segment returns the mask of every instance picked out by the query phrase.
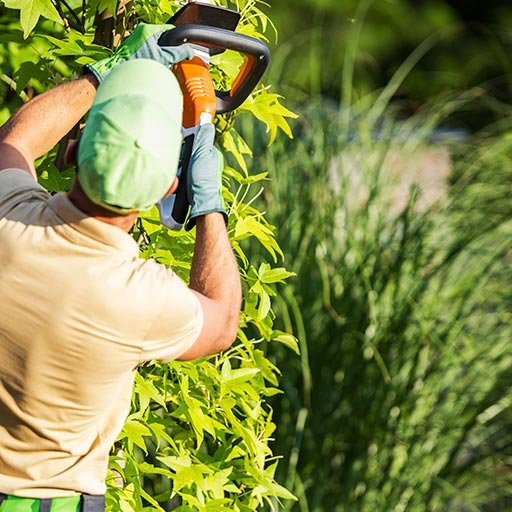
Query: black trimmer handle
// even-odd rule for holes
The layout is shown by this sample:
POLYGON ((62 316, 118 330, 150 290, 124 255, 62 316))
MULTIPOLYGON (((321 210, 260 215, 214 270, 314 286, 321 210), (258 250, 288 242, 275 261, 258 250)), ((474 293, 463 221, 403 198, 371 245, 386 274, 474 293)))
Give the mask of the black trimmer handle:
POLYGON ((184 226, 189 211, 190 205, 188 198, 187 188, 188 172, 194 144, 195 135, 192 134, 184 138, 184 144, 183 155, 181 165, 181 171, 179 177, 178 187, 175 194, 175 199, 172 211, 172 217, 175 223, 180 226, 184 226))
POLYGON ((244 55, 245 61, 238 75, 235 79, 229 91, 216 90, 216 111, 220 114, 229 112, 239 107, 251 93, 258 83, 266 69, 270 60, 270 53, 266 44, 259 40, 230 30, 204 25, 187 24, 179 26, 162 34, 157 43, 161 46, 176 46, 186 43, 195 44, 210 48, 216 53, 218 49, 235 51, 244 55))

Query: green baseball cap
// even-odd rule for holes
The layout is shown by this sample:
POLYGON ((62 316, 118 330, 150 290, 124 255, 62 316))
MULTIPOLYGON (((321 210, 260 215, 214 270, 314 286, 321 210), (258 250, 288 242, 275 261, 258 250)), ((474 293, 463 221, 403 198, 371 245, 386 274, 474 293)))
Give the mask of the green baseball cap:
POLYGON ((176 174, 182 140, 181 128, 183 101, 181 90, 175 76, 166 66, 149 59, 135 59, 116 66, 99 85, 78 149, 78 178, 85 193, 91 201, 108 209, 120 213, 147 209, 163 198, 170 187, 176 174))

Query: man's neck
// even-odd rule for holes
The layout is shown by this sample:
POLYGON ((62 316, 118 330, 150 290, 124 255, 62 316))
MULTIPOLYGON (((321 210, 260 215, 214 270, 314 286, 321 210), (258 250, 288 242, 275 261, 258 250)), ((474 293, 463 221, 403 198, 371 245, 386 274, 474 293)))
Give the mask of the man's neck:
POLYGON ((68 197, 73 204, 79 209, 90 216, 102 222, 118 227, 124 231, 129 232, 132 228, 138 216, 137 212, 128 213, 123 215, 106 209, 92 202, 85 194, 78 180, 75 179, 71 189, 68 193, 68 197))

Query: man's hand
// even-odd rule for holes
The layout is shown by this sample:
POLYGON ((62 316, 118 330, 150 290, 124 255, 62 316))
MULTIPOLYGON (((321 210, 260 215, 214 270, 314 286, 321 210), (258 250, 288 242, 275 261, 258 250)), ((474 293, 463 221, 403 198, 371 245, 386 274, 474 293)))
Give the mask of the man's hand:
POLYGON ((227 221, 227 216, 222 195, 222 173, 224 166, 223 156, 214 146, 215 128, 213 124, 209 123, 200 127, 198 134, 194 143, 194 148, 191 159, 187 182, 187 194, 191 209, 185 230, 190 230, 196 223, 197 218, 209 213, 218 212, 223 214, 225 221, 227 221))
MULTIPOLYGON (((187 192, 188 200, 191 206, 190 213, 185 228, 189 230, 196 225, 196 219, 209 213, 218 212, 222 214, 227 222, 227 216, 221 191, 222 185, 222 173, 224 165, 223 155, 214 147, 215 128, 213 124, 209 123, 201 126, 195 139, 189 166, 189 170, 187 178, 187 192)), ((174 203, 173 198, 169 197, 161 200, 158 204, 161 222, 165 225, 172 226, 168 223, 172 212, 172 208, 174 203)))
POLYGON ((100 83, 110 71, 118 64, 125 61, 140 58, 144 58, 154 60, 170 68, 176 63, 193 57, 194 53, 192 47, 188 45, 184 45, 169 47, 160 47, 158 44, 158 38, 165 32, 175 27, 172 25, 153 25, 141 23, 136 27, 132 33, 119 47, 110 57, 85 66, 86 70, 93 74, 100 83))
POLYGON ((190 288, 195 292, 200 301, 204 317, 203 329, 197 341, 180 359, 187 360, 215 353, 229 348, 235 339, 237 334, 241 304, 241 286, 238 268, 227 234, 226 225, 226 214, 221 192, 221 178, 223 166, 222 154, 213 146, 215 131, 213 124, 206 124, 201 127, 195 141, 189 168, 187 187, 191 211, 187 226, 188 230, 193 225, 197 225, 195 250, 191 270, 190 288))

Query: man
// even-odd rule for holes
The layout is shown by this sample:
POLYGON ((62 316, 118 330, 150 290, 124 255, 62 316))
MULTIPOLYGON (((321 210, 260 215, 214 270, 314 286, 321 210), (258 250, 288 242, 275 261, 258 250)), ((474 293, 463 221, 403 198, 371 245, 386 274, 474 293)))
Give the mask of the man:
POLYGON ((182 95, 169 66, 192 55, 189 47, 160 49, 155 43, 164 27, 141 26, 111 58, 90 67, 91 74, 48 91, 24 105, 0 130, 0 493, 0 512, 48 511, 61 512, 104 510, 105 479, 110 449, 128 413, 135 368, 145 360, 189 360, 228 348, 236 337, 241 299, 239 272, 227 237, 219 176, 219 155, 213 146, 214 126, 206 125, 199 133, 189 174, 190 217, 198 232, 188 288, 169 268, 138 258, 138 247, 129 234, 140 210, 149 207, 177 188, 176 170, 181 143, 182 95), (52 148, 91 107, 87 124, 76 151, 77 176, 69 193, 50 196, 36 181, 34 161, 52 148))

